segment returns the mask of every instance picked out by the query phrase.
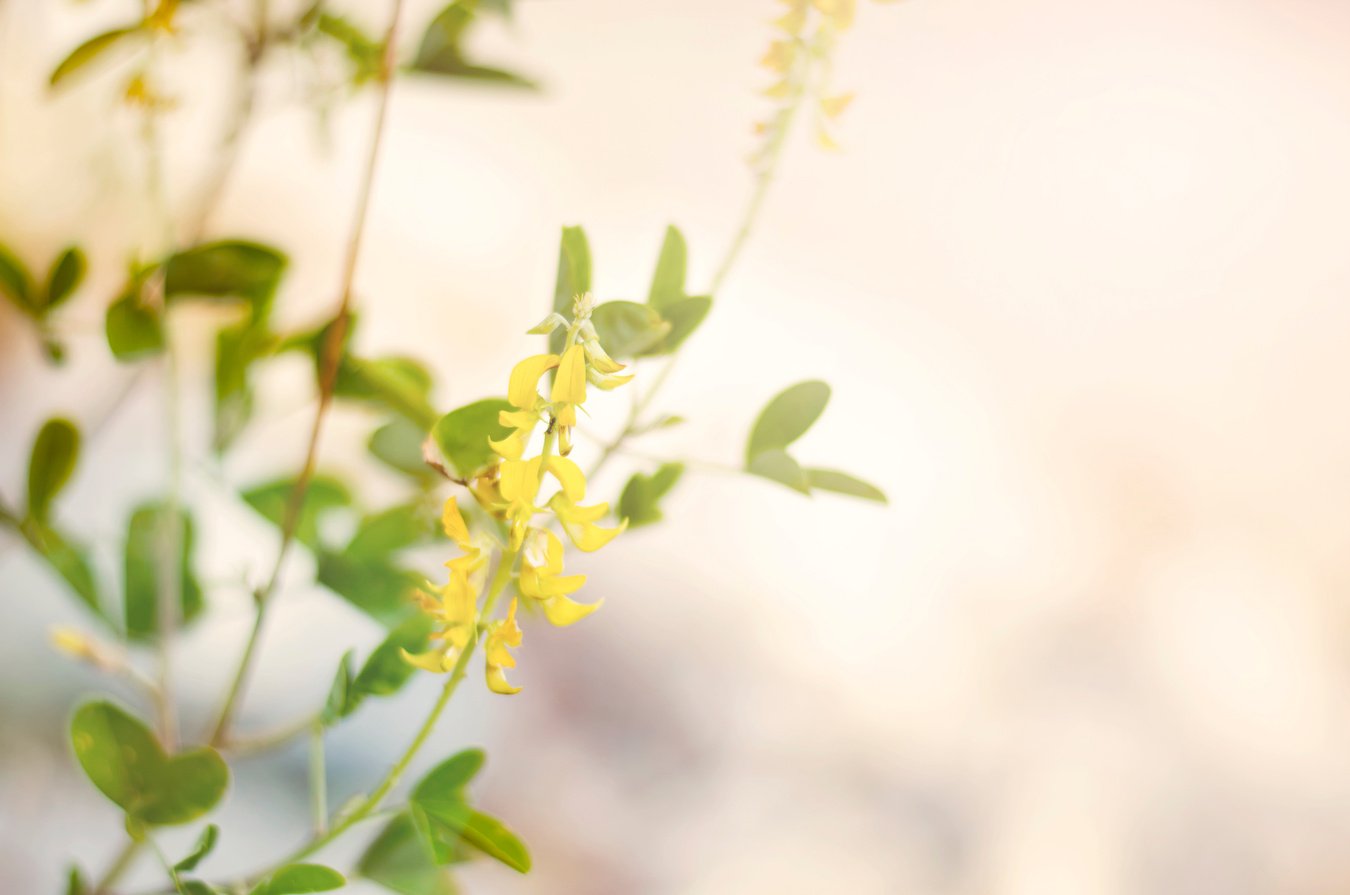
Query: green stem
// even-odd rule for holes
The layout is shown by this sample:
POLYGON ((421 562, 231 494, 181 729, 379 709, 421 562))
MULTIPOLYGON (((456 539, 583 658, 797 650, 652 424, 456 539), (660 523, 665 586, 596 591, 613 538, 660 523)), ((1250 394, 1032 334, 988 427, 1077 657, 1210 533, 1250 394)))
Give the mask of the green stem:
POLYGON ((315 719, 310 726, 309 778, 312 816, 315 832, 321 835, 326 831, 328 814, 327 807, 327 787, 325 761, 324 726, 319 720, 315 719))
POLYGON ((357 202, 357 207, 342 266, 338 306, 321 352, 318 404, 301 469, 288 499, 283 518, 280 547, 266 583, 257 594, 259 612, 254 632, 246 646, 229 692, 218 714, 210 741, 218 746, 228 740, 230 723, 247 686, 249 674, 256 659, 256 641, 264 619, 264 608, 276 591, 287 558, 294 541, 306 495, 316 470, 318 449, 324 423, 333 398, 341 356, 350 319, 355 273, 363 241, 385 127, 396 65, 395 40, 404 0, 393 0, 390 20, 385 36, 375 121, 357 202))
POLYGON ((107 895, 131 866, 145 844, 129 838, 115 857, 113 862, 95 884, 91 895, 107 895))
POLYGON ((408 746, 377 787, 351 810, 341 816, 327 831, 320 833, 272 867, 251 876, 247 882, 255 882, 279 867, 302 860, 330 844, 354 825, 370 816, 399 781, 425 743, 463 678, 482 634, 483 622, 490 614, 502 592, 511 579, 517 552, 504 550, 479 616, 480 620, 474 636, 463 649, 431 711, 408 746))

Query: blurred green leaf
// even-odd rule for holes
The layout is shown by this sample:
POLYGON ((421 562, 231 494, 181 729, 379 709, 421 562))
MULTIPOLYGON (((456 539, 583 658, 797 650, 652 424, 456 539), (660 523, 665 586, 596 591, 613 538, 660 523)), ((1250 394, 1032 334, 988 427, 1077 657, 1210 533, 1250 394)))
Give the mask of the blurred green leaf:
POLYGON ((394 553, 430 539, 434 532, 434 521, 427 510, 421 504, 413 503, 393 506, 373 514, 363 517, 345 552, 349 558, 384 558, 394 553))
POLYGON ((227 297, 243 298, 252 305, 254 319, 260 320, 266 317, 288 262, 287 257, 275 248, 254 242, 235 240, 224 240, 202 244, 175 254, 168 259, 165 271, 165 296, 171 299, 188 296, 227 297))
POLYGON ((87 263, 83 252, 77 247, 68 247, 56 260, 49 273, 45 294, 44 310, 51 310, 65 301, 74 291, 83 279, 87 268, 87 263))
MULTIPOLYGON (((592 290, 592 270, 590 250, 584 230, 579 226, 566 226, 562 230, 554 297, 553 310, 570 319, 574 297, 592 290)), ((558 328, 549 337, 549 351, 555 354, 561 353, 566 332, 558 328)))
POLYGON ((642 354, 662 342, 671 333, 671 324, 662 319, 661 315, 652 306, 624 301, 610 301, 597 306, 591 317, 602 345, 608 354, 617 358, 629 358, 642 354))
POLYGON ((341 45, 352 68, 351 83, 358 86, 377 78, 381 70, 383 51, 381 43, 368 35, 348 19, 328 12, 323 12, 318 16, 317 29, 319 33, 331 38, 341 45))
POLYGON ((242 431, 251 417, 253 408, 253 394, 249 373, 255 362, 272 354, 277 346, 277 338, 264 326, 251 320, 218 330, 216 340, 213 448, 218 452, 227 448, 242 431))
POLYGON ((365 850, 357 866, 357 872, 366 878, 400 895, 456 895, 457 890, 447 871, 435 864, 422 843, 413 820, 407 811, 395 815, 365 850))
POLYGON ((347 882, 341 873, 324 866, 315 864, 290 864, 275 871, 251 890, 250 895, 307 895, 311 893, 328 891, 340 888, 347 882))
POLYGON ((341 360, 334 386, 334 394, 339 397, 371 402, 403 416, 422 428, 430 429, 437 416, 429 403, 429 396, 433 381, 430 373, 420 361, 405 357, 390 357, 375 359, 364 359, 347 354, 341 360))
POLYGON ((139 506, 130 517, 125 548, 125 567, 124 609, 126 636, 132 640, 146 640, 159 632, 159 569, 161 546, 166 535, 166 526, 176 525, 179 537, 180 605, 178 612, 180 624, 185 625, 199 615, 203 607, 202 590, 192 569, 192 558, 195 536, 193 522, 186 510, 179 508, 176 521, 171 518, 164 503, 155 502, 139 506))
POLYGON ((685 470, 684 464, 668 463, 662 465, 650 476, 639 473, 633 475, 623 490, 619 500, 618 511, 620 518, 628 518, 630 529, 658 522, 663 518, 659 504, 661 500, 677 483, 685 470))
POLYGON ((205 883, 199 880, 180 880, 181 889, 184 895, 217 895, 217 890, 205 883))
POLYGON ((36 314, 38 303, 35 284, 27 268, 9 248, 0 243, 0 292, 7 296, 22 312, 29 314, 36 314))
POLYGON ((89 889, 82 872, 77 865, 72 865, 68 868, 66 891, 66 895, 88 895, 89 889))
POLYGON ((406 650, 410 653, 417 653, 426 650, 433 623, 428 615, 419 612, 411 615, 394 629, 367 659, 354 681, 354 691, 361 696, 386 696, 397 692, 411 677, 415 668, 404 659, 401 651, 406 650))
POLYGON ((751 432, 746 448, 746 463, 749 468, 755 459, 765 452, 782 451, 804 434, 820 416, 830 398, 830 388, 826 383, 819 381, 806 381, 789 387, 774 397, 762 411, 751 432))
POLYGON ((43 523, 29 518, 22 523, 21 528, 27 540, 49 565, 54 570, 63 578, 81 602, 109 627, 114 627, 102 603, 87 551, 81 546, 73 543, 56 530, 43 523))
POLYGON ((64 58, 50 75, 49 85, 54 88, 66 83, 70 78, 104 55, 115 46, 129 44, 128 38, 146 35, 140 24, 116 29, 98 34, 79 45, 64 58))
POLYGON ((141 303, 137 286, 132 286, 108 307, 106 315, 106 333, 109 346, 115 358, 120 361, 134 360, 161 351, 165 343, 162 318, 158 310, 141 303))
POLYGON ((834 470, 815 468, 809 468, 804 471, 810 487, 877 502, 884 504, 888 502, 885 493, 875 486, 844 472, 834 470))
POLYGON ((198 865, 214 848, 218 838, 219 830, 215 824, 209 824, 201 833, 193 848, 192 852, 174 865, 173 869, 177 872, 181 873, 194 870, 198 865))
POLYGON ((78 761, 96 787, 137 822, 153 825, 181 824, 194 820, 209 811, 220 801, 228 784, 229 772, 219 755, 207 746, 168 756, 143 723, 116 705, 103 700, 83 704, 76 712, 71 723, 71 741, 78 761))
POLYGON ((684 237, 678 229, 672 225, 667 228, 658 259, 648 297, 648 304, 664 312, 667 307, 685 298, 685 288, 687 261, 687 247, 684 237))
POLYGON ((435 474, 423 458, 422 445, 427 436, 426 430, 404 417, 398 417, 374 430, 368 442, 368 448, 372 455, 393 469, 420 480, 431 481, 435 474))
POLYGON ((411 801, 424 804, 437 801, 463 802, 464 798, 463 790, 480 771, 485 762, 486 756, 482 749, 470 748, 461 751, 437 765, 420 780, 413 790, 411 801))
POLYGON ((488 398, 463 406, 441 417, 433 426, 432 435, 442 454, 460 476, 466 478, 493 461, 496 456, 488 444, 488 439, 499 440, 510 434, 510 430, 500 425, 499 416, 501 411, 514 409, 506 399, 488 398))
POLYGON ((33 444, 28 468, 27 513, 30 518, 43 522, 47 520, 52 502, 73 474, 78 457, 80 445, 80 434, 74 423, 62 418, 53 418, 44 423, 33 444))
POLYGON ((712 299, 705 296, 694 296, 672 301, 659 310, 669 329, 668 334, 651 347, 643 351, 642 355, 653 355, 668 354, 679 348, 683 343, 701 324, 711 309, 712 299))
POLYGON ((500 3, 476 3, 471 0, 457 0, 444 8, 427 27, 410 68, 414 72, 489 82, 508 86, 534 89, 537 85, 528 78, 501 68, 474 63, 467 55, 463 45, 473 25, 477 21, 479 8, 498 11, 508 7, 500 3))
POLYGON ((338 553, 321 551, 318 555, 318 579, 321 584, 387 627, 392 627, 406 618, 412 609, 411 597, 421 584, 422 576, 398 567, 385 559, 352 558, 338 553))
POLYGON ((471 811, 459 834, 462 840, 484 854, 523 874, 531 870, 531 860, 528 850, 522 840, 498 819, 479 811, 471 811))
POLYGON ((810 486, 805 472, 794 459, 782 450, 765 450, 758 454, 747 466, 747 472, 765 478, 776 481, 804 494, 810 494, 810 486))
POLYGON ((353 712, 359 704, 360 698, 353 688, 354 677, 353 664, 354 650, 348 650, 342 656, 324 706, 320 713, 320 722, 325 726, 330 726, 353 712))
MULTIPOLYGON (((340 480, 330 475, 318 474, 310 482, 298 518, 296 529, 296 540, 312 549, 320 547, 320 520, 326 512, 351 506, 352 496, 346 485, 340 480)), ((242 493, 242 498, 258 513, 279 527, 283 525, 287 509, 294 487, 294 479, 287 478, 256 486, 242 493)))
POLYGON ((429 772, 415 787, 410 800, 412 817, 417 828, 438 863, 446 863, 456 859, 455 842, 461 841, 522 873, 528 872, 530 865, 529 853, 521 840, 498 820, 471 808, 467 803, 464 788, 482 767, 485 757, 481 750, 469 749, 456 754, 429 772))

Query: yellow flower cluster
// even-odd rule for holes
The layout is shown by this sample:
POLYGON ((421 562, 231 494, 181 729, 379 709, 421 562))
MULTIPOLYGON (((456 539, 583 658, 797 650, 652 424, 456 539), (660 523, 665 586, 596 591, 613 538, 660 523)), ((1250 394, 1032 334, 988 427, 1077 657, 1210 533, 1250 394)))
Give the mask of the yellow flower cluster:
POLYGON ((764 162, 774 153, 776 144, 783 139, 797 107, 809 90, 816 100, 815 128, 817 140, 827 149, 838 148, 829 131, 830 122, 841 114, 853 100, 853 93, 828 95, 828 85, 835 35, 851 27, 856 11, 856 0, 782 0, 789 10, 773 22, 783 36, 773 41, 761 61, 761 65, 773 72, 777 79, 764 93, 782 104, 768 120, 756 124, 755 131, 766 139, 751 161, 759 164, 764 162))
MULTIPOLYGON (((607 503, 583 505, 587 483, 581 468, 566 456, 571 450, 571 432, 577 421, 577 410, 587 399, 587 383, 607 391, 632 380, 603 349, 590 317, 594 304, 588 293, 574 299, 572 321, 555 312, 530 332, 546 334, 566 326, 563 352, 530 357, 517 364, 510 376, 507 397, 512 409, 500 412, 499 424, 512 431, 506 437, 488 442, 501 459, 478 474, 469 485, 476 500, 490 515, 506 524, 506 539, 498 564, 497 580, 513 582, 518 597, 513 598, 506 617, 484 624, 487 683, 494 692, 508 694, 518 692, 505 678, 505 670, 516 665, 509 649, 520 646, 523 635, 515 619, 520 597, 537 604, 552 625, 567 626, 594 612, 601 603, 581 604, 569 598, 585 584, 585 575, 564 575, 564 544, 556 533, 536 523, 537 516, 551 513, 575 548, 588 552, 600 549, 626 528, 626 520, 608 529, 596 524, 610 511, 607 503), (545 427, 539 455, 525 456, 541 424, 545 427), (557 370, 546 399, 540 391, 540 380, 551 370, 557 370), (551 479, 556 488, 541 507, 540 494, 551 479)), ((422 607, 437 623, 438 648, 418 655, 404 653, 409 662, 432 672, 449 672, 479 631, 479 600, 486 579, 487 557, 474 540, 454 498, 447 500, 442 521, 445 534, 461 548, 463 555, 448 562, 449 583, 422 595, 422 607)), ((481 615, 489 615, 500 588, 490 588, 481 615)))

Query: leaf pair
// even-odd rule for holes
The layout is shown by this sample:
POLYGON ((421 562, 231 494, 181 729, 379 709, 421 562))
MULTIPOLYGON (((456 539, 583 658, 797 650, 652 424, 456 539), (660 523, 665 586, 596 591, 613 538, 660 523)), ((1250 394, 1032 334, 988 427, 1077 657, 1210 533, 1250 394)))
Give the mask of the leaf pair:
POLYGON ((483 12, 495 13, 503 17, 510 17, 510 0, 457 0, 444 8, 426 28, 415 57, 409 68, 414 72, 529 89, 536 89, 538 85, 529 78, 499 67, 483 65, 474 61, 465 49, 466 39, 480 20, 483 12))
POLYGON ((423 614, 418 613, 410 616, 396 627, 375 649, 358 672, 353 673, 353 650, 343 655, 324 707, 320 713, 320 721, 326 726, 331 726, 354 712, 366 697, 391 695, 401 689, 416 671, 412 665, 403 659, 403 652, 416 653, 426 650, 432 626, 431 620, 423 614))
POLYGON ((860 498, 885 503, 887 498, 880 489, 849 474, 828 469, 802 467, 787 451, 788 447, 808 431, 823 412, 831 395, 830 387, 822 381, 806 381, 789 387, 774 397, 763 409, 752 430, 746 447, 745 468, 747 472, 775 481, 808 495, 815 489, 825 490, 860 498))
POLYGON ((526 845, 500 821, 471 807, 464 789, 485 763, 483 751, 468 748, 432 769, 414 788, 408 810, 395 816, 365 851, 358 864, 359 874, 401 895, 451 895, 455 890, 443 867, 467 860, 469 849, 486 855, 522 873, 528 872, 532 863, 526 845))
POLYGON ((19 258, 4 245, 0 243, 0 292, 37 324, 43 339, 43 347, 50 359, 58 362, 64 358, 64 349, 49 329, 48 316, 72 295, 84 278, 87 267, 85 256, 77 246, 68 247, 52 262, 44 282, 39 282, 19 258))

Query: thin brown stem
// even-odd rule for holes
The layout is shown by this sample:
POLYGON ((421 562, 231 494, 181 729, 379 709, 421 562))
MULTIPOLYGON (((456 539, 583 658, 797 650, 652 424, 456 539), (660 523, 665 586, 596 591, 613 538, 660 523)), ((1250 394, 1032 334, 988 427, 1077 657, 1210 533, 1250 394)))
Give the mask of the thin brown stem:
POLYGON ((281 528, 281 540, 276 559, 265 584, 256 595, 258 618, 240 661, 239 667, 210 737, 211 743, 220 744, 227 740, 234 713, 247 687, 249 676, 256 658, 256 644, 264 624, 266 610, 275 592, 295 537, 306 494, 314 475, 323 426, 330 407, 350 318, 355 273, 365 233, 373 187, 385 131, 395 65, 396 34, 404 0, 394 0, 390 21, 386 32, 375 120, 364 172, 359 191, 353 226, 349 238, 340 277, 339 298, 335 314, 321 349, 318 404, 311 429, 303 463, 286 505, 281 528))

